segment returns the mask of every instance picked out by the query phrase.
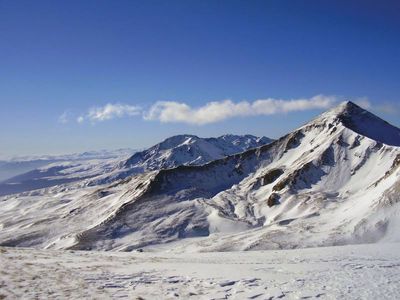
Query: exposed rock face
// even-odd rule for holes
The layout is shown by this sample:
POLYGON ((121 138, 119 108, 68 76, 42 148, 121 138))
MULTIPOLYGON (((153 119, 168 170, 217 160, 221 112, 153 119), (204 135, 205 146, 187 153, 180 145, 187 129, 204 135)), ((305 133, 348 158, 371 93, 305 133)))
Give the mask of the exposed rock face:
POLYGON ((280 198, 279 194, 275 193, 272 193, 269 197, 267 201, 267 205, 270 207, 274 206, 279 204, 279 200, 280 198))
POLYGON ((261 178, 261 185, 266 185, 270 184, 278 179, 284 172, 282 169, 271 169, 262 177, 261 178))
POLYGON ((297 131, 292 134, 290 134, 290 136, 288 140, 287 141, 285 151, 287 151, 296 147, 300 144, 301 141, 304 136, 303 132, 299 131, 297 131))

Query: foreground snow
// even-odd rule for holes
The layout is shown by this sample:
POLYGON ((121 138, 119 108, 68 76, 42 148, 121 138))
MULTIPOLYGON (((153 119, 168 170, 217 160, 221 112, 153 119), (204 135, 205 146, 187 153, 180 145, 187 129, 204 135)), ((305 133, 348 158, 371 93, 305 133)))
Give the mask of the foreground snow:
POLYGON ((101 299, 116 298, 139 299, 297 299, 315 298, 328 299, 400 299, 400 242, 392 244, 376 244, 290 250, 217 253, 195 253, 175 254, 171 252, 155 253, 133 253, 38 250, 15 248, 0 248, 0 260, 1 264, 0 277, 0 299, 43 299, 62 298, 75 299, 92 298, 101 299))

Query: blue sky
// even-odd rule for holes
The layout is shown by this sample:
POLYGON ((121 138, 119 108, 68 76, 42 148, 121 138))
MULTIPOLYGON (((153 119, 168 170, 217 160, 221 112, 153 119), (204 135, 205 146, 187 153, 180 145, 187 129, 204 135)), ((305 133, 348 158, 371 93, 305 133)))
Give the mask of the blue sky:
POLYGON ((264 135, 275 138, 293 129, 325 110, 326 103, 316 102, 314 96, 318 95, 333 102, 348 99, 360 101, 372 111, 399 127, 400 63, 400 5, 398 1, 102 1, 4 1, 0 2, 0 155, 64 153, 106 148, 111 149, 125 147, 140 148, 148 146, 174 134, 189 133, 205 136, 215 136, 227 133, 264 135), (294 100, 309 101, 299 109, 287 109, 284 101, 294 100), (207 106, 213 100, 223 115, 213 116, 214 108, 207 106), (270 99, 260 109, 255 103, 258 99, 270 99), (276 108, 266 112, 270 104, 276 108), (108 103, 111 110, 104 110, 108 103))

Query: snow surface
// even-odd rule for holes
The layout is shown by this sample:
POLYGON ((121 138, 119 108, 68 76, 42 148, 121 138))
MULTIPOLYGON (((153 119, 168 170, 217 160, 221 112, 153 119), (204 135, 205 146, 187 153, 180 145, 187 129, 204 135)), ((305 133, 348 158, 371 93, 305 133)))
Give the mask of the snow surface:
POLYGON ((217 253, 196 253, 174 254, 166 252, 150 253, 136 253, 81 251, 64 251, 9 248, 0 248, 0 261, 2 267, 0 271, 0 299, 7 299, 185 299, 350 299, 400 299, 400 243, 392 244, 376 244, 290 250, 217 253))

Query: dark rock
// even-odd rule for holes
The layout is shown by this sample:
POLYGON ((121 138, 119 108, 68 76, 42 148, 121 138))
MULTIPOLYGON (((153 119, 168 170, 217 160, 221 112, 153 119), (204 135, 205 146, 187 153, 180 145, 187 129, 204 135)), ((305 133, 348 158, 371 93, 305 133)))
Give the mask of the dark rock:
POLYGON ((267 205, 270 207, 280 204, 279 199, 280 199, 280 195, 276 193, 272 193, 268 199, 267 201, 267 205))
POLYGON ((271 183, 272 183, 281 176, 284 172, 282 169, 270 169, 266 174, 262 176, 260 182, 263 187, 263 185, 267 185, 271 183))

